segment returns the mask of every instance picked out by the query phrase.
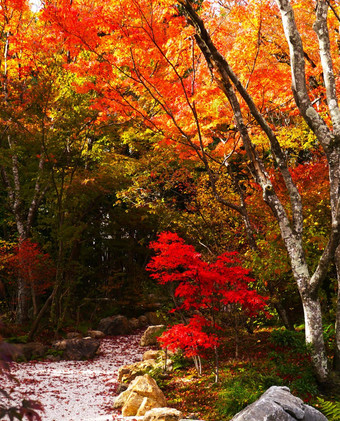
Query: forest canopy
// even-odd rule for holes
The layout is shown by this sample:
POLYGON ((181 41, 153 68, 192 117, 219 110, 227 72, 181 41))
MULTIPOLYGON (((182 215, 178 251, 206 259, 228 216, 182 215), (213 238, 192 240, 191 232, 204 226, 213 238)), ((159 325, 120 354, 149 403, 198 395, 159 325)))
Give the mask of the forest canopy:
POLYGON ((340 211, 339 196, 340 184, 339 33, 340 9, 334 2, 303 0, 214 1, 204 0, 44 0, 38 9, 25 0, 0 0, 1 37, 0 138, 1 203, 0 208, 0 312, 20 324, 27 324, 32 338, 45 315, 58 331, 70 316, 91 305, 91 312, 135 308, 140 296, 158 288, 145 269, 153 254, 148 245, 163 231, 178 233, 210 263, 225 253, 237 252, 243 266, 251 271, 257 293, 268 298, 268 308, 275 320, 289 329, 302 322, 318 382, 328 384, 332 372, 340 370, 340 211), (323 338, 323 322, 333 325, 335 334, 334 350, 327 350, 323 338))

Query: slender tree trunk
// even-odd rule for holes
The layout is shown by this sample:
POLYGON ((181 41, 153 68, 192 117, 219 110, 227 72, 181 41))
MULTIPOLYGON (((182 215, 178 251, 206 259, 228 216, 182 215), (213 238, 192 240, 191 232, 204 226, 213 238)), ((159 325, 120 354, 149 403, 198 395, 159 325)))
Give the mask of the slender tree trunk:
POLYGON ((61 310, 59 305, 60 303, 60 297, 62 292, 61 289, 63 281, 63 274, 64 252, 64 242, 61 236, 61 229, 63 225, 63 220, 64 216, 61 208, 62 206, 60 197, 57 199, 59 200, 58 219, 59 219, 58 224, 58 233, 59 237, 58 252, 56 274, 56 278, 55 293, 53 294, 51 307, 50 318, 51 323, 56 327, 58 326, 59 320, 61 316, 61 310))
POLYGON ((281 320, 286 329, 291 330, 295 330, 293 324, 288 315, 286 310, 279 300, 279 298, 275 297, 275 289, 269 282, 268 284, 268 290, 273 298, 273 305, 277 312, 279 317, 281 320))
POLYGON ((215 363, 215 383, 218 383, 220 379, 219 374, 219 357, 218 350, 217 346, 214 347, 215 363))
POLYGON ((65 320, 67 314, 69 310, 71 294, 69 287, 60 297, 59 303, 60 313, 57 324, 55 332, 57 335, 65 320))
POLYGON ((37 304, 36 295, 34 289, 32 285, 31 288, 31 293, 33 309, 33 316, 35 319, 38 313, 37 306, 37 304))
POLYGON ((36 293, 35 293, 31 269, 29 269, 30 290, 32 300, 33 310, 33 316, 35 319, 38 313, 37 304, 37 302, 36 293))
POLYGON ((32 325, 27 339, 28 341, 32 341, 39 327, 42 318, 48 309, 48 308, 52 301, 55 291, 55 286, 53 290, 53 291, 46 301, 41 309, 38 314, 32 325))
POLYGON ((163 372, 165 373, 167 372, 167 368, 168 354, 168 347, 166 347, 164 351, 164 361, 163 372))
POLYGON ((295 331, 294 326, 289 317, 286 310, 279 301, 274 303, 274 306, 283 324, 287 330, 290 330, 295 331))
MULTIPOLYGON (((25 277, 21 275, 20 269, 17 278, 17 299, 16 320, 17 324, 23 324, 28 322, 29 318, 29 308, 31 299, 30 288, 25 277)), ((27 237, 27 236, 23 225, 18 216, 17 221, 17 225, 20 236, 19 246, 20 248, 22 243, 27 237)))
POLYGON ((239 327, 237 309, 235 312, 234 320, 235 338, 235 359, 238 360, 239 356, 239 327))

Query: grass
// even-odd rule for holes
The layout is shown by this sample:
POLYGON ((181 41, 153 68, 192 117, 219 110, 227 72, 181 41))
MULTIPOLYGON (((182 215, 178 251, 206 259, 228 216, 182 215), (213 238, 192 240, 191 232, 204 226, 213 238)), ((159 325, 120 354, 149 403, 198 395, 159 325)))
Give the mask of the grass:
POLYGON ((235 414, 254 401, 272 385, 288 386, 293 394, 299 397, 309 404, 319 406, 317 399, 319 393, 316 381, 310 366, 310 358, 304 345, 303 333, 263 329, 251 335, 244 333, 240 339, 239 356, 235 359, 235 347, 232 340, 226 340, 225 344, 220 351, 220 383, 214 383, 213 367, 209 364, 208 359, 204 361, 203 374, 200 378, 191 364, 187 367, 179 368, 165 377, 163 376, 157 379, 160 385, 168 399, 168 405, 182 411, 184 415, 193 414, 198 418, 206 421, 227 420, 232 418, 235 414))

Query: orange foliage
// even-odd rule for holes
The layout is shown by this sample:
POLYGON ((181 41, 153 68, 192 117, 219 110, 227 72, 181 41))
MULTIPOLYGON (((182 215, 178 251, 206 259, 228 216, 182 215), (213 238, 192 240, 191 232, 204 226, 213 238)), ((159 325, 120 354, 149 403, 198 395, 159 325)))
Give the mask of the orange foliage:
MULTIPOLYGON (((212 80, 201 52, 194 43, 194 30, 181 14, 178 5, 172 0, 153 1, 147 0, 73 1, 60 0, 47 2, 40 18, 49 23, 56 40, 61 40, 70 54, 64 65, 82 78, 77 83, 76 92, 83 93, 91 91, 99 93, 92 107, 101 111, 101 119, 105 120, 114 115, 118 121, 140 120, 152 130, 173 142, 179 142, 194 150, 205 147, 220 138, 215 151, 218 155, 232 152, 235 147, 233 116, 224 96, 212 80)), ((235 4, 228 2, 218 8, 214 2, 204 1, 200 13, 217 46, 226 57, 274 128, 299 125, 299 121, 294 120, 297 113, 291 91, 291 73, 288 47, 285 41, 277 6, 268 0, 235 4)), ((298 25, 302 31, 307 63, 307 75, 311 97, 320 111, 325 108, 321 66, 317 55, 316 40, 312 19, 313 2, 304 0, 295 3, 298 25)), ((249 116, 248 123, 252 128, 253 136, 257 137, 261 132, 249 116)), ((331 34, 335 49, 338 36, 334 30, 331 34)), ((335 17, 330 15, 330 25, 336 25, 335 17)), ((246 119, 249 113, 241 102, 246 119)), ((336 67, 340 64, 336 56, 336 67)))

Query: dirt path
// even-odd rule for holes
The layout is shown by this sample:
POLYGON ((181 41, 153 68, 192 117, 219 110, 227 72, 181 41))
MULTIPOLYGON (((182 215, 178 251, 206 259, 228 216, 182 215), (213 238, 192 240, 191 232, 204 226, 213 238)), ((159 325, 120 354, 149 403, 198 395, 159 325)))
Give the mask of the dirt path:
MULTIPOLYGON (((146 348, 139 347, 140 334, 136 335, 120 336, 103 339, 100 348, 100 355, 91 361, 30 362, 12 365, 11 373, 20 381, 19 385, 12 384, 11 396, 17 399, 27 398, 40 401, 46 411, 42 415, 43 421, 109 421, 123 419, 111 410, 118 384, 117 379, 117 373, 120 366, 141 360, 146 348)), ((9 384, 5 389, 9 391, 9 384)))

